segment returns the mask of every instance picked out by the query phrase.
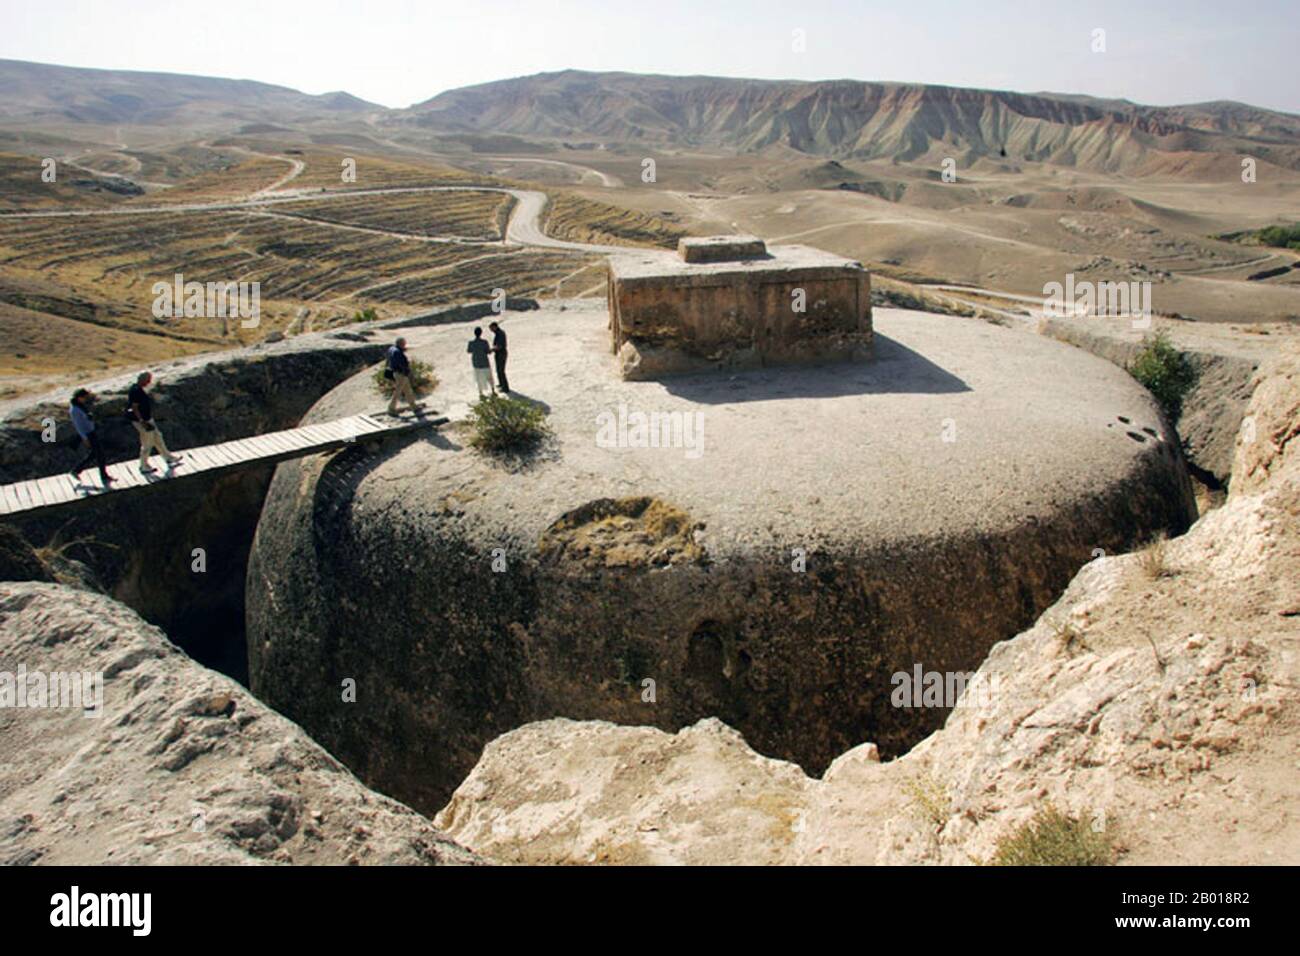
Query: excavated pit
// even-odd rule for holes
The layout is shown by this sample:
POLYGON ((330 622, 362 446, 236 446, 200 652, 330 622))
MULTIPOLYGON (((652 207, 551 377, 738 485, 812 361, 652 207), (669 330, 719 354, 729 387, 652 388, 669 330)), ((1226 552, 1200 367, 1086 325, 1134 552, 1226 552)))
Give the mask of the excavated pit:
MULTIPOLYGON (((511 337, 511 382, 548 408, 553 450, 522 467, 498 463, 468 448, 464 432, 449 427, 369 455, 358 449, 279 466, 256 533, 247 579, 250 680, 254 693, 303 727, 368 783, 428 813, 440 808, 490 739, 525 722, 558 716, 677 728, 712 715, 739 729, 756 749, 819 773, 837 754, 867 740, 896 756, 942 723, 949 709, 893 707, 893 674, 974 670, 992 645, 1030 624, 1096 551, 1123 550, 1157 531, 1182 532, 1196 514, 1179 442, 1144 391, 1120 369, 1074 348, 968 319, 877 309, 876 362, 688 376, 656 382, 623 382, 610 359, 604 309, 574 303, 504 322, 511 337), (698 415, 690 429, 657 427, 698 415), (659 447, 639 446, 653 430, 659 447), (639 431, 640 414, 658 423, 639 431)), ((474 396, 462 326, 430 331, 413 352, 433 364, 441 382, 430 403, 443 414, 474 396)), ((376 408, 380 402, 363 374, 334 389, 309 413, 308 422, 376 408)))

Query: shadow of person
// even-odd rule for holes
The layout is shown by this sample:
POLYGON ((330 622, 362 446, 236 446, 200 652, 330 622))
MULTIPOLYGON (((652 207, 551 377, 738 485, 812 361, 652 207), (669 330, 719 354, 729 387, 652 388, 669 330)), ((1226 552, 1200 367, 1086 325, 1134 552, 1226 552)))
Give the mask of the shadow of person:
POLYGON ((452 451, 459 451, 463 450, 463 446, 450 439, 447 434, 438 428, 429 428, 423 436, 426 442, 441 450, 452 451))

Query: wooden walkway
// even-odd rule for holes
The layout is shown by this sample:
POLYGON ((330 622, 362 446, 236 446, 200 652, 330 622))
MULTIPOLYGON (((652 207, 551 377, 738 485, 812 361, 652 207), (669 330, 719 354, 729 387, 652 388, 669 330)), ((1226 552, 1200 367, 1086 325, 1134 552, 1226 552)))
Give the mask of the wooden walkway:
MULTIPOLYGON (((107 471, 114 483, 105 491, 96 465, 82 472, 79 481, 67 473, 0 486, 0 517, 31 516, 173 481, 260 466, 344 447, 356 441, 386 437, 446 423, 446 417, 413 417, 408 413, 403 417, 360 415, 198 448, 172 450, 182 458, 173 468, 167 468, 162 458, 155 455, 149 461, 157 470, 149 475, 140 472, 137 459, 109 465, 107 471)), ((78 458, 84 453, 79 447, 78 458)))

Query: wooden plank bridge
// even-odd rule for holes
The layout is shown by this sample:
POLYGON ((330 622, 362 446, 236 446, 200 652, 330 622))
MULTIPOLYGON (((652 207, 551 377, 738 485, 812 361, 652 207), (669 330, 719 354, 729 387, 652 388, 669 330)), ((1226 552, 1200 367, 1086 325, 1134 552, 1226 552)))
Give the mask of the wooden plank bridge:
MULTIPOLYGON (((38 515, 129 492, 142 491, 159 484, 251 468, 345 447, 356 442, 380 439, 447 423, 446 417, 392 417, 381 415, 361 415, 205 446, 172 452, 183 456, 179 464, 150 473, 141 473, 137 460, 112 464, 106 469, 113 483, 105 490, 96 465, 90 465, 77 480, 67 473, 0 486, 0 518, 38 515)), ((163 462, 158 455, 149 460, 163 462)))

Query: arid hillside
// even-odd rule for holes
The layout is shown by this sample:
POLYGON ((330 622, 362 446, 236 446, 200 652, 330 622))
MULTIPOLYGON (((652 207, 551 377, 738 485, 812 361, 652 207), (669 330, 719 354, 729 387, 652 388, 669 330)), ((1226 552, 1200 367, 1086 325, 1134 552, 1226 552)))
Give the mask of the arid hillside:
POLYGON ((65 123, 116 124, 155 126, 286 120, 326 114, 347 114, 380 108, 340 91, 315 97, 287 88, 259 82, 177 74, 88 69, 0 59, 0 121, 34 124, 46 121, 65 123))
POLYGON ((581 72, 571 70, 495 82, 445 93, 389 118, 447 132, 488 131, 549 139, 590 139, 694 147, 724 147, 753 151, 776 145, 825 156, 914 161, 944 153, 968 162, 976 158, 1012 158, 1105 172, 1141 173, 1171 155, 1198 155, 1202 167, 1246 153, 1286 169, 1300 169, 1300 117, 1227 102, 1161 108, 1118 101, 937 86, 834 80, 805 82, 581 72))

